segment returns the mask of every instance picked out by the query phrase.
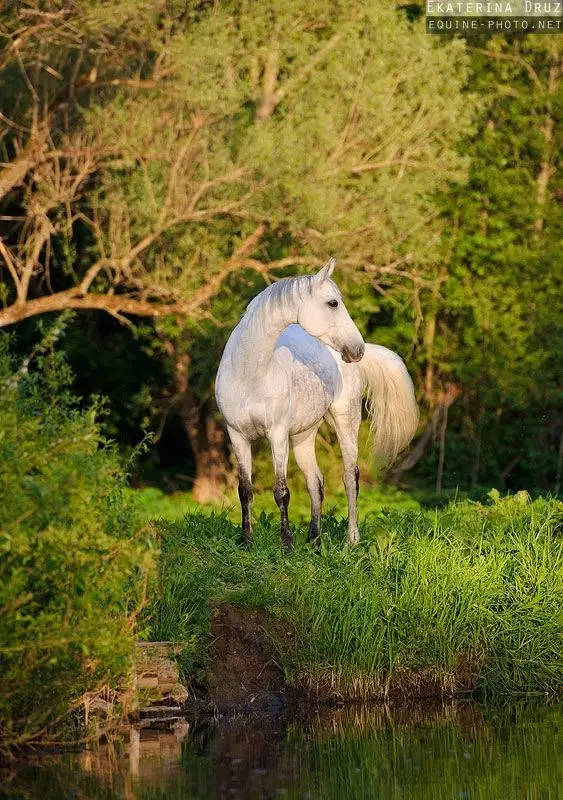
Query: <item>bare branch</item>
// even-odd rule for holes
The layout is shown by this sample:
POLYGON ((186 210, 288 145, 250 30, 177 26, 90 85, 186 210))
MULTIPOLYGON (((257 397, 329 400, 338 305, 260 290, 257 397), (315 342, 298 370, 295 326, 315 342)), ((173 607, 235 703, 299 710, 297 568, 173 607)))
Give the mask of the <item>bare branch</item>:
POLYGON ((246 171, 245 169, 240 168, 226 175, 216 179, 204 182, 201 185, 190 200, 188 208, 190 212, 194 211, 198 203, 206 192, 210 189, 223 184, 233 182, 243 177, 246 171))
POLYGON ((4 261, 14 283, 16 289, 18 301, 20 303, 24 303, 26 295, 23 291, 21 283, 14 263, 11 256, 2 239, 0 237, 0 254, 2 254, 4 261))
POLYGON ((425 164, 422 162, 399 158, 397 159, 390 159, 378 162, 365 163, 351 168, 350 172, 354 174, 362 174, 360 173, 375 171, 390 166, 411 166, 420 168, 425 167, 428 169, 434 169, 434 166, 430 164, 425 164))
POLYGON ((9 127, 19 131, 23 133, 29 134, 31 133, 30 129, 22 126, 10 119, 0 111, 0 119, 9 127))
POLYGON ((259 120, 268 118, 283 99, 310 75, 330 52, 342 39, 345 32, 341 30, 332 36, 298 72, 287 80, 276 91, 275 87, 278 73, 277 51, 271 49, 265 67, 263 96, 261 105, 256 115, 259 120))
POLYGON ((263 120, 269 117, 279 102, 276 92, 276 86, 278 75, 278 67, 279 53, 277 49, 273 48, 269 50, 265 65, 263 79, 262 101, 256 113, 257 119, 263 120))
MULTIPOLYGON (((17 54, 21 46, 30 38, 38 32, 52 27, 52 22, 46 22, 31 26, 23 29, 18 33, 9 46, 5 49, 2 60, 0 62, 0 71, 4 69, 17 54)), ((66 11, 60 11, 57 16, 67 13, 66 11)), ((25 12, 22 10, 19 15, 24 16, 25 12)))
POLYGON ((89 290, 92 283, 103 268, 110 265, 110 262, 105 258, 101 258, 90 267, 83 278, 78 287, 78 294, 85 295, 89 290))
POLYGON ((35 167, 44 160, 47 141, 47 131, 45 127, 41 127, 36 133, 32 135, 23 149, 13 161, 0 172, 0 200, 6 196, 15 186, 22 182, 29 170, 35 167))
POLYGON ((87 289, 101 269, 111 263, 106 259, 101 259, 91 267, 80 285, 64 291, 14 304, 0 311, 0 328, 8 326, 27 318, 48 312, 61 311, 65 309, 100 310, 109 313, 124 323, 123 314, 152 317, 157 318, 169 315, 192 315, 198 312, 216 293, 227 276, 241 268, 249 268, 267 276, 270 270, 295 265, 322 263, 322 260, 298 257, 288 257, 270 262, 264 262, 247 257, 258 245, 265 231, 265 223, 260 223, 248 237, 244 239, 218 273, 208 280, 188 299, 169 302, 133 297, 127 294, 105 294, 89 293, 87 289))
POLYGON ((330 38, 300 71, 286 81, 275 93, 275 105, 277 106, 281 101, 290 92, 300 83, 304 81, 315 69, 338 43, 344 38, 344 31, 340 30, 330 38))
POLYGON ((181 224, 192 221, 198 221, 219 216, 235 215, 236 209, 246 201, 250 197, 253 192, 249 192, 244 196, 235 201, 224 206, 214 207, 197 211, 190 211, 171 220, 146 236, 135 245, 128 252, 121 260, 122 266, 127 267, 143 252, 151 245, 155 242, 167 231, 181 224))
POLYGON ((161 78, 157 79, 143 79, 117 78, 102 80, 87 80, 78 82, 74 88, 75 92, 105 87, 123 87, 139 89, 151 89, 159 87, 166 73, 163 73, 161 78))
POLYGON ((32 247, 23 265, 21 277, 21 289, 23 297, 26 298, 28 293, 30 281, 34 271, 38 263, 39 257, 43 248, 50 237, 52 231, 52 227, 50 221, 46 216, 42 216, 39 224, 32 238, 32 247))
POLYGON ((208 279, 192 297, 189 302, 192 306, 191 311, 195 311, 213 297, 227 276, 238 269, 242 267, 250 266, 258 272, 265 272, 270 269, 270 265, 263 262, 246 260, 245 256, 255 250, 265 230, 265 224, 259 224, 253 232, 240 244, 231 257, 217 274, 208 279))
POLYGON ((545 88, 537 73, 529 63, 521 56, 505 53, 500 53, 482 48, 472 47, 473 52, 479 53, 493 59, 510 61, 517 64, 528 72, 536 86, 543 92, 545 88))

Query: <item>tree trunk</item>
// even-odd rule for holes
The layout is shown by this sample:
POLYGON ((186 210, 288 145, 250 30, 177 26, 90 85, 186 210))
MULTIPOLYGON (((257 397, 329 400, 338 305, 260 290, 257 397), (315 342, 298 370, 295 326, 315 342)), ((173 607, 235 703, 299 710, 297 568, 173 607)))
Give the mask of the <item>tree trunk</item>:
POLYGON ((561 479, 563 468, 563 428, 562 428, 560 436, 558 453, 557 464, 556 477, 554 490, 557 495, 560 491, 561 485, 561 479))
POLYGON ((547 94, 550 102, 547 115, 540 129, 544 139, 541 166, 536 181, 536 216, 534 227, 536 234, 540 234, 544 228, 545 211, 548 195, 549 182, 555 171, 553 163, 554 149, 554 130, 555 124, 551 106, 551 98, 555 97, 558 86, 558 80, 561 67, 558 55, 554 55, 550 69, 547 90, 547 94))
POLYGON ((223 454, 224 446, 224 432, 212 414, 207 403, 199 404, 190 386, 189 379, 190 355, 180 351, 173 341, 165 340, 165 349, 172 359, 174 367, 175 395, 173 405, 177 406, 194 457, 195 469, 193 488, 193 498, 199 502, 213 502, 223 498, 227 471, 223 454))
POLYGON ((426 402, 430 407, 433 403, 434 377, 434 354, 433 352, 436 328, 436 308, 434 307, 427 318, 425 327, 423 340, 426 352, 426 366, 424 378, 424 394, 426 402))
POLYGON ((439 457, 436 480, 436 494, 440 495, 442 491, 443 477, 445 454, 445 445, 447 429, 448 415, 448 405, 444 403, 443 407, 441 424, 440 428, 439 451, 439 457))
POLYGON ((441 392, 439 396, 438 404, 420 439, 416 443, 398 465, 397 464, 387 476, 387 482, 392 485, 398 485, 405 472, 413 468, 424 455, 438 425, 445 415, 447 425, 447 418, 448 410, 462 392, 456 384, 449 384, 446 390, 441 392))
POLYGON ((447 264, 443 264, 437 276, 433 287, 429 310, 426 315, 423 339, 426 360, 426 364, 424 378, 424 397, 430 409, 434 406, 434 349, 437 321, 440 299, 440 293, 441 285, 447 273, 447 264))
POLYGON ((516 455, 510 459, 501 471, 499 477, 499 488, 503 490, 506 488, 506 480, 511 472, 518 464, 521 460, 522 456, 520 455, 516 455))
POLYGON ((478 418, 474 458, 472 468, 471 481, 470 488, 473 490, 477 484, 479 479, 481 452, 482 442, 483 426, 484 412, 481 407, 478 418))
POLYGON ((386 482, 392 485, 398 485, 406 472, 414 467, 424 455, 433 435, 437 419, 439 418, 442 409, 438 406, 435 410, 433 416, 427 425, 421 436, 413 447, 409 450, 407 454, 386 476, 386 482))
POLYGON ((206 408, 200 410, 200 424, 198 436, 190 439, 195 461, 196 472, 193 487, 193 498, 199 502, 212 502, 220 500, 224 497, 224 491, 226 480, 226 465, 223 457, 224 441, 224 432, 219 424, 206 408))

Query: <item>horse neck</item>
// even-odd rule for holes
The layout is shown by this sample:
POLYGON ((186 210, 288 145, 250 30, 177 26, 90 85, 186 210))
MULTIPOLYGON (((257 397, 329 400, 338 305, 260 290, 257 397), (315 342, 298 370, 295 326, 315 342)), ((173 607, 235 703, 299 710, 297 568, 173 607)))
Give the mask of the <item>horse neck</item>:
POLYGON ((290 290, 277 294, 273 292, 254 308, 250 309, 239 325, 236 347, 233 353, 233 362, 236 366, 236 373, 244 380, 249 377, 254 381, 266 373, 275 350, 277 341, 282 332, 291 324, 297 322, 298 305, 297 290, 292 286, 290 290))

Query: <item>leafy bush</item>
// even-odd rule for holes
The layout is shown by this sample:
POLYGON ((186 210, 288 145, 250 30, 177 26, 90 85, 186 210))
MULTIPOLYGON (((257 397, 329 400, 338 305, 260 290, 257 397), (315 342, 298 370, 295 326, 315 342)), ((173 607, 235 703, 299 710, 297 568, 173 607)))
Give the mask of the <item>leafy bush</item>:
POLYGON ((71 377, 63 359, 47 348, 29 364, 16 365, 8 353, 7 338, 0 338, 0 733, 3 741, 11 743, 71 735, 68 711, 77 705, 85 692, 125 685, 130 667, 137 614, 142 604, 154 559, 150 533, 142 528, 141 519, 130 495, 125 492, 124 474, 113 447, 103 439, 96 419, 101 404, 95 400, 87 410, 80 409, 69 391, 71 377))

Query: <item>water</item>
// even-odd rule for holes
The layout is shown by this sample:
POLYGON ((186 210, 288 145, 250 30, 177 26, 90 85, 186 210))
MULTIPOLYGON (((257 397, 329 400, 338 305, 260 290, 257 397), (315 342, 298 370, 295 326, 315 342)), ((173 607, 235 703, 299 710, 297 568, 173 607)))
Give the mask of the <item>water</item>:
POLYGON ((100 747, 94 750, 60 756, 42 756, 9 766, 1 770, 3 800, 42 798, 142 799, 161 800, 185 798, 293 798, 303 800, 346 800, 358 798, 380 798, 395 800, 506 800, 552 800, 563 796, 563 707, 509 706, 492 709, 472 704, 452 703, 435 707, 357 707, 332 710, 304 710, 279 718, 242 718, 210 721, 179 721, 161 730, 133 730, 130 745, 100 747))

